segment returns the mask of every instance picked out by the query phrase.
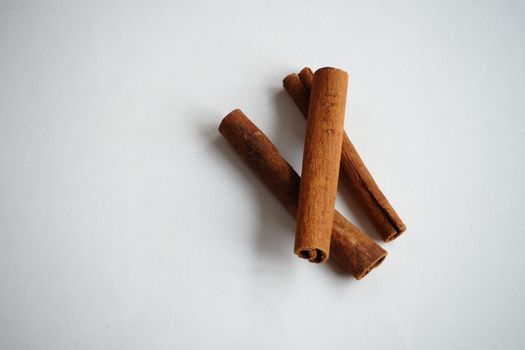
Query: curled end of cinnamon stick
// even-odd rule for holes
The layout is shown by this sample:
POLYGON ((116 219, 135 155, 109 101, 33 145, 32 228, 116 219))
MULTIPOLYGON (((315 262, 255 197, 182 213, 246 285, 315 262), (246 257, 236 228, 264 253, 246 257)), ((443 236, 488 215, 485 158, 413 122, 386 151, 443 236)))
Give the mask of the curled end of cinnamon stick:
POLYGON ((370 266, 360 273, 355 275, 355 278, 358 280, 362 279, 364 277, 370 272, 377 267, 385 260, 387 254, 385 251, 385 254, 377 259, 376 261, 372 262, 372 264, 370 266))
POLYGON ((289 86, 290 81, 295 80, 293 79, 298 78, 298 75, 296 73, 292 73, 288 75, 283 79, 283 85, 285 88, 288 84, 289 86))
POLYGON ((392 231, 389 232, 384 234, 383 236, 383 240, 388 243, 389 242, 393 241, 395 239, 405 232, 406 228, 406 226, 401 222, 399 226, 393 227, 392 231))
POLYGON ((330 251, 330 255, 342 266, 354 276, 358 280, 364 277, 383 262, 388 254, 387 251, 374 242, 367 236, 339 213, 336 210, 332 230, 332 238, 330 251), (357 254, 350 254, 349 251, 360 252, 357 254), (351 236, 344 233, 346 232, 352 232, 351 236))
POLYGON ((312 87, 314 73, 313 72, 309 67, 306 67, 302 69, 298 75, 298 76, 305 88, 309 91, 311 91, 312 87))
POLYGON ((304 249, 299 249, 295 251, 295 254, 299 257, 307 260, 313 263, 323 263, 327 261, 328 257, 328 255, 320 249, 316 248, 302 248, 304 249))
POLYGON ((234 109, 224 117, 219 125, 218 129, 221 134, 223 133, 222 131, 224 130, 225 126, 231 118, 233 118, 240 113, 242 113, 243 112, 239 109, 234 109))

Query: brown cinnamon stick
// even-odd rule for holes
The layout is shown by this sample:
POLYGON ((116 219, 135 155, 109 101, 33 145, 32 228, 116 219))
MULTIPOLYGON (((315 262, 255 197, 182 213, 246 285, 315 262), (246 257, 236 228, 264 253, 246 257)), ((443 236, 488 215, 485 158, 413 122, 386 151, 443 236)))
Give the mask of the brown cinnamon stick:
POLYGON ((306 67, 302 69, 298 75, 299 78, 306 89, 307 89, 308 93, 312 90, 312 86, 314 73, 313 72, 309 67, 306 67))
MULTIPOLYGON (((396 238, 406 230, 406 227, 393 208, 381 191, 366 167, 346 133, 344 133, 343 138, 341 160, 341 170, 343 177, 349 185, 350 191, 364 207, 367 214, 385 242, 389 242, 396 238)), ((310 97, 311 83, 313 76, 312 71, 308 68, 304 68, 299 75, 295 74, 288 75, 283 81, 283 85, 285 89, 292 98, 305 117, 308 117, 308 108, 310 97)))
POLYGON ((348 77, 347 73, 336 68, 326 67, 316 71, 313 78, 308 114, 302 169, 302 177, 299 196, 295 242, 294 250, 295 254, 312 262, 324 262, 328 259, 332 226, 339 173, 348 77))
MULTIPOLYGON (((229 113, 222 121, 219 127, 219 131, 241 157, 252 169, 265 185, 278 199, 291 214, 296 218, 300 181, 300 177, 286 161, 271 142, 241 111, 237 109, 229 113)), ((357 279, 362 278, 385 259, 388 253, 336 211, 332 228, 331 255, 340 265, 357 279)))

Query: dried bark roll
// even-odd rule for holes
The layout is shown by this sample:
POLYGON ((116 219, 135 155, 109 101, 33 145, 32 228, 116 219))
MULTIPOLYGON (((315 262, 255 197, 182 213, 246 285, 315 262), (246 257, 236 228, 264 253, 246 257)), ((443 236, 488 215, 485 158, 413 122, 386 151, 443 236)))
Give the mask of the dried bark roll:
MULTIPOLYGON (((350 192, 361 203, 370 219, 386 243, 396 238, 406 230, 406 227, 384 195, 381 191, 361 159, 346 133, 344 133, 343 138, 341 160, 341 171, 343 175, 343 179, 348 183, 350 192)), ((304 68, 299 75, 295 74, 288 75, 283 81, 283 85, 285 89, 292 98, 305 117, 308 115, 308 108, 310 97, 311 82, 313 78, 313 72, 308 68, 304 68)))
POLYGON ((298 75, 299 78, 302 83, 308 92, 308 97, 312 88, 313 78, 314 74, 310 68, 306 67, 302 69, 298 75))
MULTIPOLYGON (((300 177, 286 161, 267 137, 239 110, 234 110, 223 119, 219 127, 219 131, 241 157, 252 169, 265 185, 278 199, 295 218, 296 214, 300 183, 300 177)), ((336 211, 332 228, 331 250, 333 258, 346 270, 359 280, 369 272, 383 261, 388 253, 336 211)))
POLYGON ((295 254, 312 262, 324 262, 328 259, 332 224, 333 220, 339 172, 348 78, 347 73, 339 69, 327 67, 317 70, 313 78, 311 96, 309 104, 307 125, 304 149, 302 172, 302 179, 300 188, 297 219, 297 226, 294 250, 295 254))

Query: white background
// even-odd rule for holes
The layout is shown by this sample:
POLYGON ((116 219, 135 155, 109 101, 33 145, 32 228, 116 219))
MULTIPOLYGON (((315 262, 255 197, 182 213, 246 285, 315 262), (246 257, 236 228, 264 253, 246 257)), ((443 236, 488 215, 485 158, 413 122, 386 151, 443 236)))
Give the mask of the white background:
MULTIPOLYGON (((243 348, 468 349, 523 349, 525 345, 525 223, 525 3, 521 1, 232 1, 2 1, 0 8, 0 349, 166 349, 243 348), (407 232, 391 244, 380 244, 390 252, 385 262, 362 281, 355 281, 334 264, 313 265, 292 255, 295 222, 253 175, 216 131, 221 118, 234 108, 241 108, 274 142, 296 169, 300 168, 305 121, 281 86, 282 77, 307 65, 316 68, 329 65, 348 70, 350 81, 345 127, 375 179, 407 225, 407 232)), ((376 240, 379 236, 341 185, 337 208, 376 240)))

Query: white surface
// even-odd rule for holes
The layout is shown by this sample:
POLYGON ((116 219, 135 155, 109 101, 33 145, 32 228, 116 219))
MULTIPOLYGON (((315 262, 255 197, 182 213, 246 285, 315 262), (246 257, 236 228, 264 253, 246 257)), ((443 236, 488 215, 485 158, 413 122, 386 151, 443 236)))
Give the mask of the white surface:
MULTIPOLYGON (((520 1, 338 2, 253 2, 137 1, 41 1, 0 1, 0 349, 103 349, 304 348, 403 349, 521 349, 525 348, 524 252, 525 148, 525 3, 520 1), (392 244, 380 244, 390 252, 384 264, 359 283, 331 264, 316 267, 292 255, 294 222, 215 130, 224 114, 239 107, 272 139, 290 162, 300 170, 305 122, 281 87, 282 77, 305 66, 339 66, 350 73, 346 128, 374 177, 408 226, 408 232, 392 244)), ((341 194, 337 208, 377 239, 364 214, 341 194)))

